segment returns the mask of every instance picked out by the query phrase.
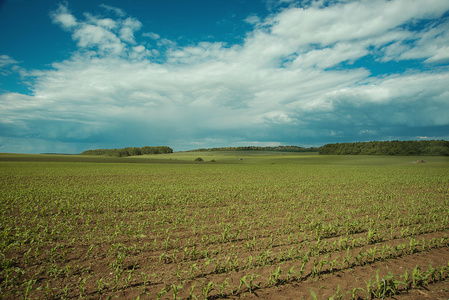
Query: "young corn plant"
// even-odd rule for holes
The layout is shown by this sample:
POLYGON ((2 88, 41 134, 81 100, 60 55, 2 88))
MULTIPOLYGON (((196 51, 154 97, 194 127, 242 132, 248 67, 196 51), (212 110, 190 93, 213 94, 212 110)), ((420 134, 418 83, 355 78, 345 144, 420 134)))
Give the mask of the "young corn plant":
POLYGON ((400 287, 401 281, 397 280, 391 272, 389 271, 387 277, 386 275, 383 279, 386 289, 385 288, 386 292, 389 296, 399 294, 400 292, 400 287))
POLYGON ((343 261, 341 266, 343 267, 341 268, 349 268, 351 265, 352 257, 350 253, 350 249, 348 248, 347 247, 346 252, 347 252, 345 258, 344 256, 343 261))
POLYGON ((38 281, 35 279, 30 279, 29 281, 25 281, 23 285, 25 286, 25 292, 23 294, 23 299, 25 300, 29 299, 29 297, 33 288, 34 284, 38 281))
POLYGON ((403 280, 398 282, 403 285, 406 292, 411 288, 412 283, 410 275, 408 272, 408 269, 406 269, 403 275, 400 275, 400 279, 401 277, 402 279, 403 280))
POLYGON ((410 287, 412 283, 410 280, 407 269, 404 275, 400 275, 400 278, 403 278, 403 280, 396 280, 395 275, 390 272, 384 277, 380 279, 379 272, 379 268, 376 273, 376 280, 374 283, 375 287, 372 291, 372 295, 377 298, 382 298, 382 299, 386 297, 393 296, 400 293, 401 289, 405 290, 407 291, 410 287))
POLYGON ((298 280, 302 280, 301 279, 304 273, 305 266, 309 260, 309 253, 306 253, 304 257, 303 258, 300 269, 299 269, 297 273, 298 277, 298 280))
POLYGON ((207 268, 208 267, 210 263, 214 261, 214 259, 206 259, 205 263, 201 271, 201 276, 204 276, 205 273, 207 268))
POLYGON ((124 279, 124 287, 126 288, 128 287, 131 280, 134 275, 135 267, 135 265, 132 269, 127 271, 128 273, 128 277, 127 275, 124 279))
POLYGON ((315 257, 313 261, 313 268, 311 272, 311 276, 314 277, 318 277, 319 275, 319 270, 318 272, 319 266, 319 260, 315 257))
POLYGON ((219 287, 218 295, 220 298, 224 298, 226 297, 226 293, 225 291, 226 287, 228 287, 232 289, 229 284, 228 282, 228 278, 227 278, 220 284, 222 285, 217 285, 217 287, 219 287))
POLYGON ((310 290, 312 299, 314 300, 318 300, 318 299, 315 293, 311 288, 310 290))
POLYGON ((343 294, 341 292, 340 285, 338 285, 337 288, 336 294, 331 297, 330 299, 335 300, 342 300, 344 296, 350 293, 351 292, 347 292, 343 294))
POLYGON ((238 291, 241 292, 241 288, 243 285, 244 284, 248 289, 250 293, 250 294, 256 289, 260 288, 259 285, 258 285, 254 283, 254 279, 255 279, 261 275, 257 275, 251 274, 248 278, 248 275, 244 275, 240 280, 238 291))
POLYGON ((120 280, 124 272, 124 270, 122 268, 118 267, 116 267, 115 270, 114 284, 114 288, 112 289, 117 290, 119 286, 120 280))
POLYGON ((163 287, 157 294, 157 300, 161 299, 162 297, 170 291, 171 287, 172 286, 167 286, 169 287, 163 287))
POLYGON ((272 272, 269 277, 267 283, 270 286, 276 286, 282 283, 283 282, 280 278, 280 277, 283 272, 281 269, 281 266, 278 266, 277 269, 272 272))
POLYGON ((350 291, 352 299, 355 300, 353 299, 357 299, 360 297, 357 297, 357 292, 359 291, 363 291, 363 289, 359 287, 356 287, 354 288, 350 291))
POLYGON ((96 281, 96 283, 97 289, 96 289, 99 294, 102 294, 107 284, 104 282, 104 278, 102 276, 100 279, 96 281))
POLYGON ((292 266, 287 272, 287 277, 286 281, 288 282, 291 280, 289 279, 295 280, 295 278, 294 274, 295 274, 294 270, 294 266, 292 266))
POLYGON ((183 287, 182 283, 178 285, 177 284, 173 284, 171 285, 171 289, 173 293, 173 300, 179 299, 178 298, 177 294, 178 295, 180 290, 184 288, 183 287))
POLYGON ((427 280, 427 283, 431 282, 435 282, 436 281, 437 273, 437 269, 432 267, 432 265, 430 264, 426 273, 425 276, 427 280))
POLYGON ((424 273, 420 270, 419 266, 417 266, 413 269, 412 274, 412 280, 413 286, 417 287, 421 287, 423 285, 425 277, 424 273))
POLYGON ((210 295, 210 294, 214 289, 215 284, 214 283, 213 281, 209 281, 206 285, 206 283, 202 284, 201 288, 202 294, 202 296, 205 298, 203 299, 208 299, 210 295))
POLYGON ((84 294, 85 290, 86 283, 88 279, 90 276, 91 275, 87 276, 81 280, 80 281, 78 285, 80 298, 82 298, 83 294, 84 294))
POLYGON ((361 291, 365 294, 365 299, 372 299, 373 295, 373 287, 372 278, 371 278, 367 281, 365 281, 366 287, 366 289, 360 288, 358 289, 361 291))
POLYGON ((330 267, 329 271, 332 275, 333 273, 334 267, 337 263, 337 261, 339 257, 338 255, 334 260, 330 261, 329 262, 330 267))

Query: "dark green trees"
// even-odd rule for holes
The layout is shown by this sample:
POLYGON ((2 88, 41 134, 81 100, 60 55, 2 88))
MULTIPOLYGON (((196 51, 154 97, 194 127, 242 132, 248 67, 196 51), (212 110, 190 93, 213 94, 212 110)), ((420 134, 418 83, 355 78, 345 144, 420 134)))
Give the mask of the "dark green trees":
POLYGON ((190 150, 189 152, 193 152, 216 151, 269 151, 292 152, 317 152, 318 148, 317 147, 305 148, 297 146, 283 146, 278 146, 273 147, 267 146, 251 146, 231 147, 205 148, 198 149, 194 150, 190 150))
POLYGON ((318 154, 329 155, 434 155, 449 156, 449 141, 441 140, 430 140, 428 141, 387 141, 381 142, 377 141, 369 142, 341 143, 323 145, 320 149, 318 154))
POLYGON ((103 155, 121 157, 134 156, 148 154, 156 154, 173 153, 173 149, 169 147, 165 146, 160 146, 154 147, 146 146, 141 148, 135 147, 130 147, 119 149, 103 149, 87 150, 81 153, 81 155, 103 155))

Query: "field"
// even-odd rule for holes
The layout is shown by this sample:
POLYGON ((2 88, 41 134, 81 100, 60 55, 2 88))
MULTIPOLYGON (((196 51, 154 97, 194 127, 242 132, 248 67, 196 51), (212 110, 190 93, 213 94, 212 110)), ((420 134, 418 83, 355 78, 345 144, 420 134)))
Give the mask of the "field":
POLYGON ((397 299, 449 299, 449 157, 332 156, 320 156, 314 153, 238 152, 196 152, 120 158, 44 155, 0 154, 0 293, 3 299, 239 299, 364 299, 393 297, 397 299), (194 162, 197 157, 203 158, 204 162, 194 162), (423 158, 426 163, 414 163, 423 158))

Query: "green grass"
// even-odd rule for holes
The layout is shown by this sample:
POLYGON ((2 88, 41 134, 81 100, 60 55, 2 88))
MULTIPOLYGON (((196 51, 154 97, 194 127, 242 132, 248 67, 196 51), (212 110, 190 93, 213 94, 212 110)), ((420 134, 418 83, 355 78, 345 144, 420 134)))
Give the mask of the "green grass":
POLYGON ((449 163, 449 157, 439 156, 379 156, 373 155, 369 156, 359 155, 319 155, 315 152, 296 153, 292 152, 260 151, 223 151, 209 152, 177 152, 168 154, 148 155, 134 156, 121 158, 117 157, 101 156, 65 155, 41 154, 20 154, 0 153, 0 162, 5 161, 44 162, 78 162, 101 163, 153 163, 182 164, 198 163, 205 164, 211 163, 211 160, 215 160, 215 163, 222 164, 297 164, 320 165, 324 164, 337 165, 405 165, 414 164, 418 160, 424 159, 426 163, 418 165, 423 166, 432 165, 446 167, 449 163), (204 162, 193 162, 198 157, 204 158, 204 162))
POLYGON ((430 165, 434 166, 439 165, 446 167, 449 163, 449 157, 439 156, 381 156, 373 155, 369 156, 365 155, 319 155, 315 152, 296 153, 292 152, 258 151, 218 151, 214 152, 177 152, 169 154, 136 156, 128 158, 130 160, 139 160, 144 161, 149 159, 156 160, 163 162, 169 161, 188 162, 194 161, 195 158, 200 157, 204 159, 204 163, 208 163, 214 159, 216 163, 225 164, 296 164, 319 165, 325 164, 336 165, 369 165, 373 166, 378 165, 415 165, 415 161, 424 159, 426 163, 419 166, 430 165))
POLYGON ((165 154, 150 156, 135 156, 131 158, 140 160, 150 158, 161 160, 163 161, 168 160, 175 160, 185 162, 193 161, 199 157, 203 158, 205 163, 211 162, 212 159, 217 163, 233 164, 237 163, 241 164, 252 163, 265 163, 285 161, 289 163, 296 159, 304 159, 310 157, 318 157, 318 153, 293 153, 285 152, 263 151, 216 151, 212 152, 177 152, 169 154, 165 154))

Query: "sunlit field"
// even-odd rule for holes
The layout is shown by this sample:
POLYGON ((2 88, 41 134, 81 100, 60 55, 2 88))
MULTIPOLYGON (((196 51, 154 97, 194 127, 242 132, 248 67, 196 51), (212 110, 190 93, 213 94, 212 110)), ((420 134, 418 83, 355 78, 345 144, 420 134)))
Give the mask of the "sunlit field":
POLYGON ((1 296, 6 299, 197 299, 241 298, 276 299, 363 299, 392 297, 406 299, 415 295, 447 299, 449 295, 449 157, 334 156, 321 156, 314 153, 246 152, 180 152, 169 154, 123 158, 52 155, 0 154, 0 206, 1 210, 0 279, 1 296), (415 163, 423 158, 426 163, 415 163), (195 161, 200 156, 203 162, 195 161))

